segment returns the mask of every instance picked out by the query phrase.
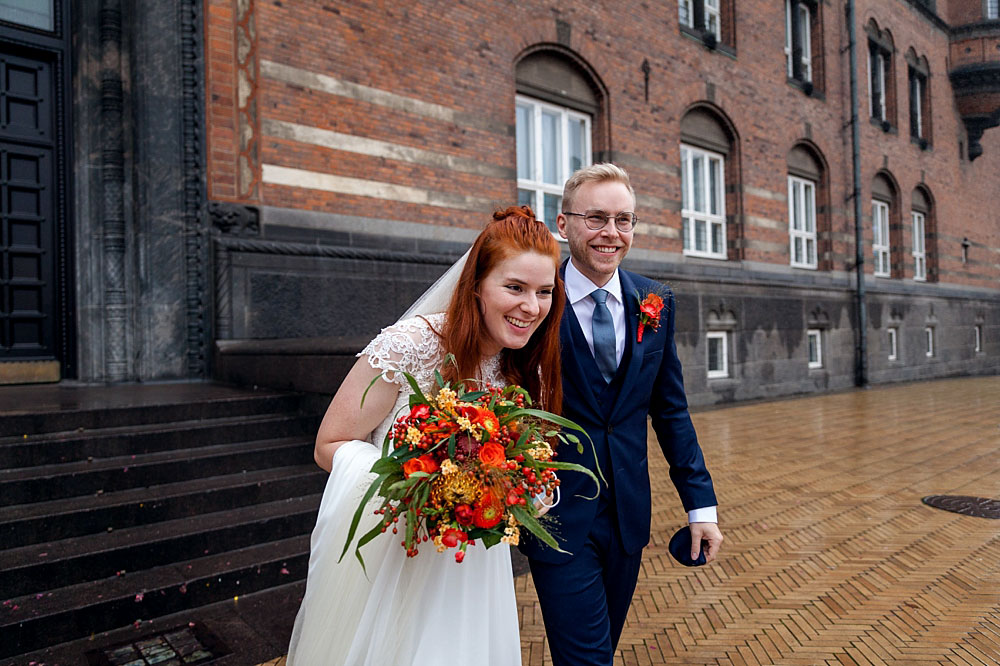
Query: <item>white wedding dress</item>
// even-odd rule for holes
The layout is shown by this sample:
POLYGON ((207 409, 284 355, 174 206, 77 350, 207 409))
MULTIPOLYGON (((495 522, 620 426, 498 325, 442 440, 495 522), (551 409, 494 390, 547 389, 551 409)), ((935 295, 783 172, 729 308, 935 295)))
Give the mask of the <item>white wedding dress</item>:
MULTIPOLYGON (((416 558, 407 558, 399 536, 385 532, 362 548, 367 578, 354 554, 354 543, 338 564, 354 511, 374 476, 368 471, 380 455, 383 438, 401 409, 406 411, 411 390, 400 371, 411 373, 424 393, 435 389, 434 371, 441 368, 445 354, 436 336, 425 321, 414 316, 385 329, 363 350, 373 368, 384 372, 383 379, 399 386, 399 395, 393 410, 365 442, 356 440, 343 445, 336 452, 311 539, 311 551, 305 595, 294 624, 287 661, 290 666, 437 666, 448 663, 469 663, 496 666, 520 665, 521 661, 518 620, 509 549, 504 543, 487 549, 480 543, 469 547, 463 563, 455 563, 454 548, 439 554, 430 542, 423 543, 416 558)), ((496 356, 480 365, 480 379, 495 385, 504 385, 496 356)), ((371 512, 380 503, 374 500, 359 525, 355 538, 366 533, 381 518, 371 512)), ((443 314, 426 316, 435 329, 441 330, 443 314)))

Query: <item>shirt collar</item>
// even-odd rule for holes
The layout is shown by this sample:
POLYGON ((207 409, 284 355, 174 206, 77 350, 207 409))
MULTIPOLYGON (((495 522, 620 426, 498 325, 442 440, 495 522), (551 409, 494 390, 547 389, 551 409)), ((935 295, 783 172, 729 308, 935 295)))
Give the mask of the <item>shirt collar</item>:
POLYGON ((602 287, 596 285, 576 268, 571 258, 567 263, 564 279, 569 304, 573 304, 589 296, 595 289, 602 288, 609 292, 609 295, 619 303, 623 303, 621 284, 617 267, 609 281, 602 287))

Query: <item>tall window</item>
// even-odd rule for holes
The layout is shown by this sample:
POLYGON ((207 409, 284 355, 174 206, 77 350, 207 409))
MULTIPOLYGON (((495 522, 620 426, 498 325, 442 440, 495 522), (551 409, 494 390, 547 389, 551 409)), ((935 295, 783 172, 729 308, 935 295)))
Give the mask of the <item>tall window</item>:
POLYGON ((712 33, 718 37, 721 37, 721 23, 720 0, 679 0, 679 18, 680 24, 689 28, 712 33))
POLYGON ((982 351, 982 325, 976 324, 974 327, 974 352, 978 353, 982 351))
POLYGON ((925 148, 930 139, 930 99, 927 93, 927 75, 912 66, 908 67, 910 86, 910 136, 917 140, 922 139, 926 142, 920 146, 925 148))
POLYGON ((787 77, 808 83, 812 81, 811 11, 808 5, 797 0, 785 0, 785 7, 786 24, 785 29, 785 49, 787 77))
POLYGON ((912 219, 912 223, 914 270, 914 279, 920 281, 926 280, 927 275, 926 270, 925 231, 925 217, 923 213, 914 211, 911 213, 912 219))
POLYGON ((887 329, 888 337, 888 361, 894 361, 898 359, 898 344, 897 340, 898 330, 896 327, 891 327, 887 329))
POLYGON ((925 327, 925 355, 928 357, 933 357, 935 352, 934 327, 925 327))
POLYGON ((889 204, 873 199, 872 206, 873 238, 874 268, 874 276, 891 277, 890 260, 889 229, 889 204))
POLYGON ((729 376, 728 361, 728 332, 724 331, 710 331, 706 334, 707 350, 707 374, 708 378, 720 378, 729 376))
POLYGON ((986 19, 993 20, 1000 18, 1000 0, 987 0, 986 5, 986 19))
POLYGON ((724 159, 722 155, 691 146, 681 145, 682 187, 683 249, 685 254, 726 259, 726 233, 724 185, 724 159))
POLYGON ((816 209, 815 200, 816 184, 812 181, 789 175, 789 225, 791 265, 797 267, 815 269, 817 265, 817 258, 816 209))
POLYGON ((879 121, 888 121, 887 94, 887 77, 890 55, 875 43, 869 42, 869 104, 871 117, 879 121))
POLYGON ((820 329, 809 329, 807 332, 808 348, 808 368, 812 369, 823 367, 822 348, 822 337, 820 329))
POLYGON ((584 114, 518 95, 516 103, 516 124, 518 195, 519 204, 530 206, 551 229, 556 230, 556 218, 560 211, 562 189, 567 178, 576 170, 590 164, 590 117, 584 114))

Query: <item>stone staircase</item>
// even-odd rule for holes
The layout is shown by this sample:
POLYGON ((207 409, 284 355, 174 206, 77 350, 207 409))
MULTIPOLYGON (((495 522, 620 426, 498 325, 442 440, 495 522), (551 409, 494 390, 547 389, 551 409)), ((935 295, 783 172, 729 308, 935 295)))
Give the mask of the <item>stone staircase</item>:
MULTIPOLYGON (((82 653, 118 638, 134 639, 145 630, 187 625, 204 616, 200 610, 282 589, 285 597, 294 596, 306 574, 310 533, 327 475, 312 462, 312 442, 320 417, 299 396, 228 389, 222 395, 183 402, 50 410, 0 415, 0 664, 28 663, 31 659, 86 663, 82 653)), ((293 616, 297 599, 287 603, 293 616)))

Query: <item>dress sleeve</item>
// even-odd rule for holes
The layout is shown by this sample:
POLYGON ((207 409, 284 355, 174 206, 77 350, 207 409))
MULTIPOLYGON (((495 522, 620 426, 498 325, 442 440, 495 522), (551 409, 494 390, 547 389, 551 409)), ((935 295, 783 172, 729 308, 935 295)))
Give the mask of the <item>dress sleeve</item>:
POLYGON ((382 330, 357 356, 367 356, 368 362, 373 369, 382 371, 382 380, 402 386, 407 385, 403 373, 410 373, 422 386, 428 374, 432 376, 441 359, 439 338, 433 329, 440 330, 440 323, 435 315, 426 318, 416 317, 404 320, 382 330))

